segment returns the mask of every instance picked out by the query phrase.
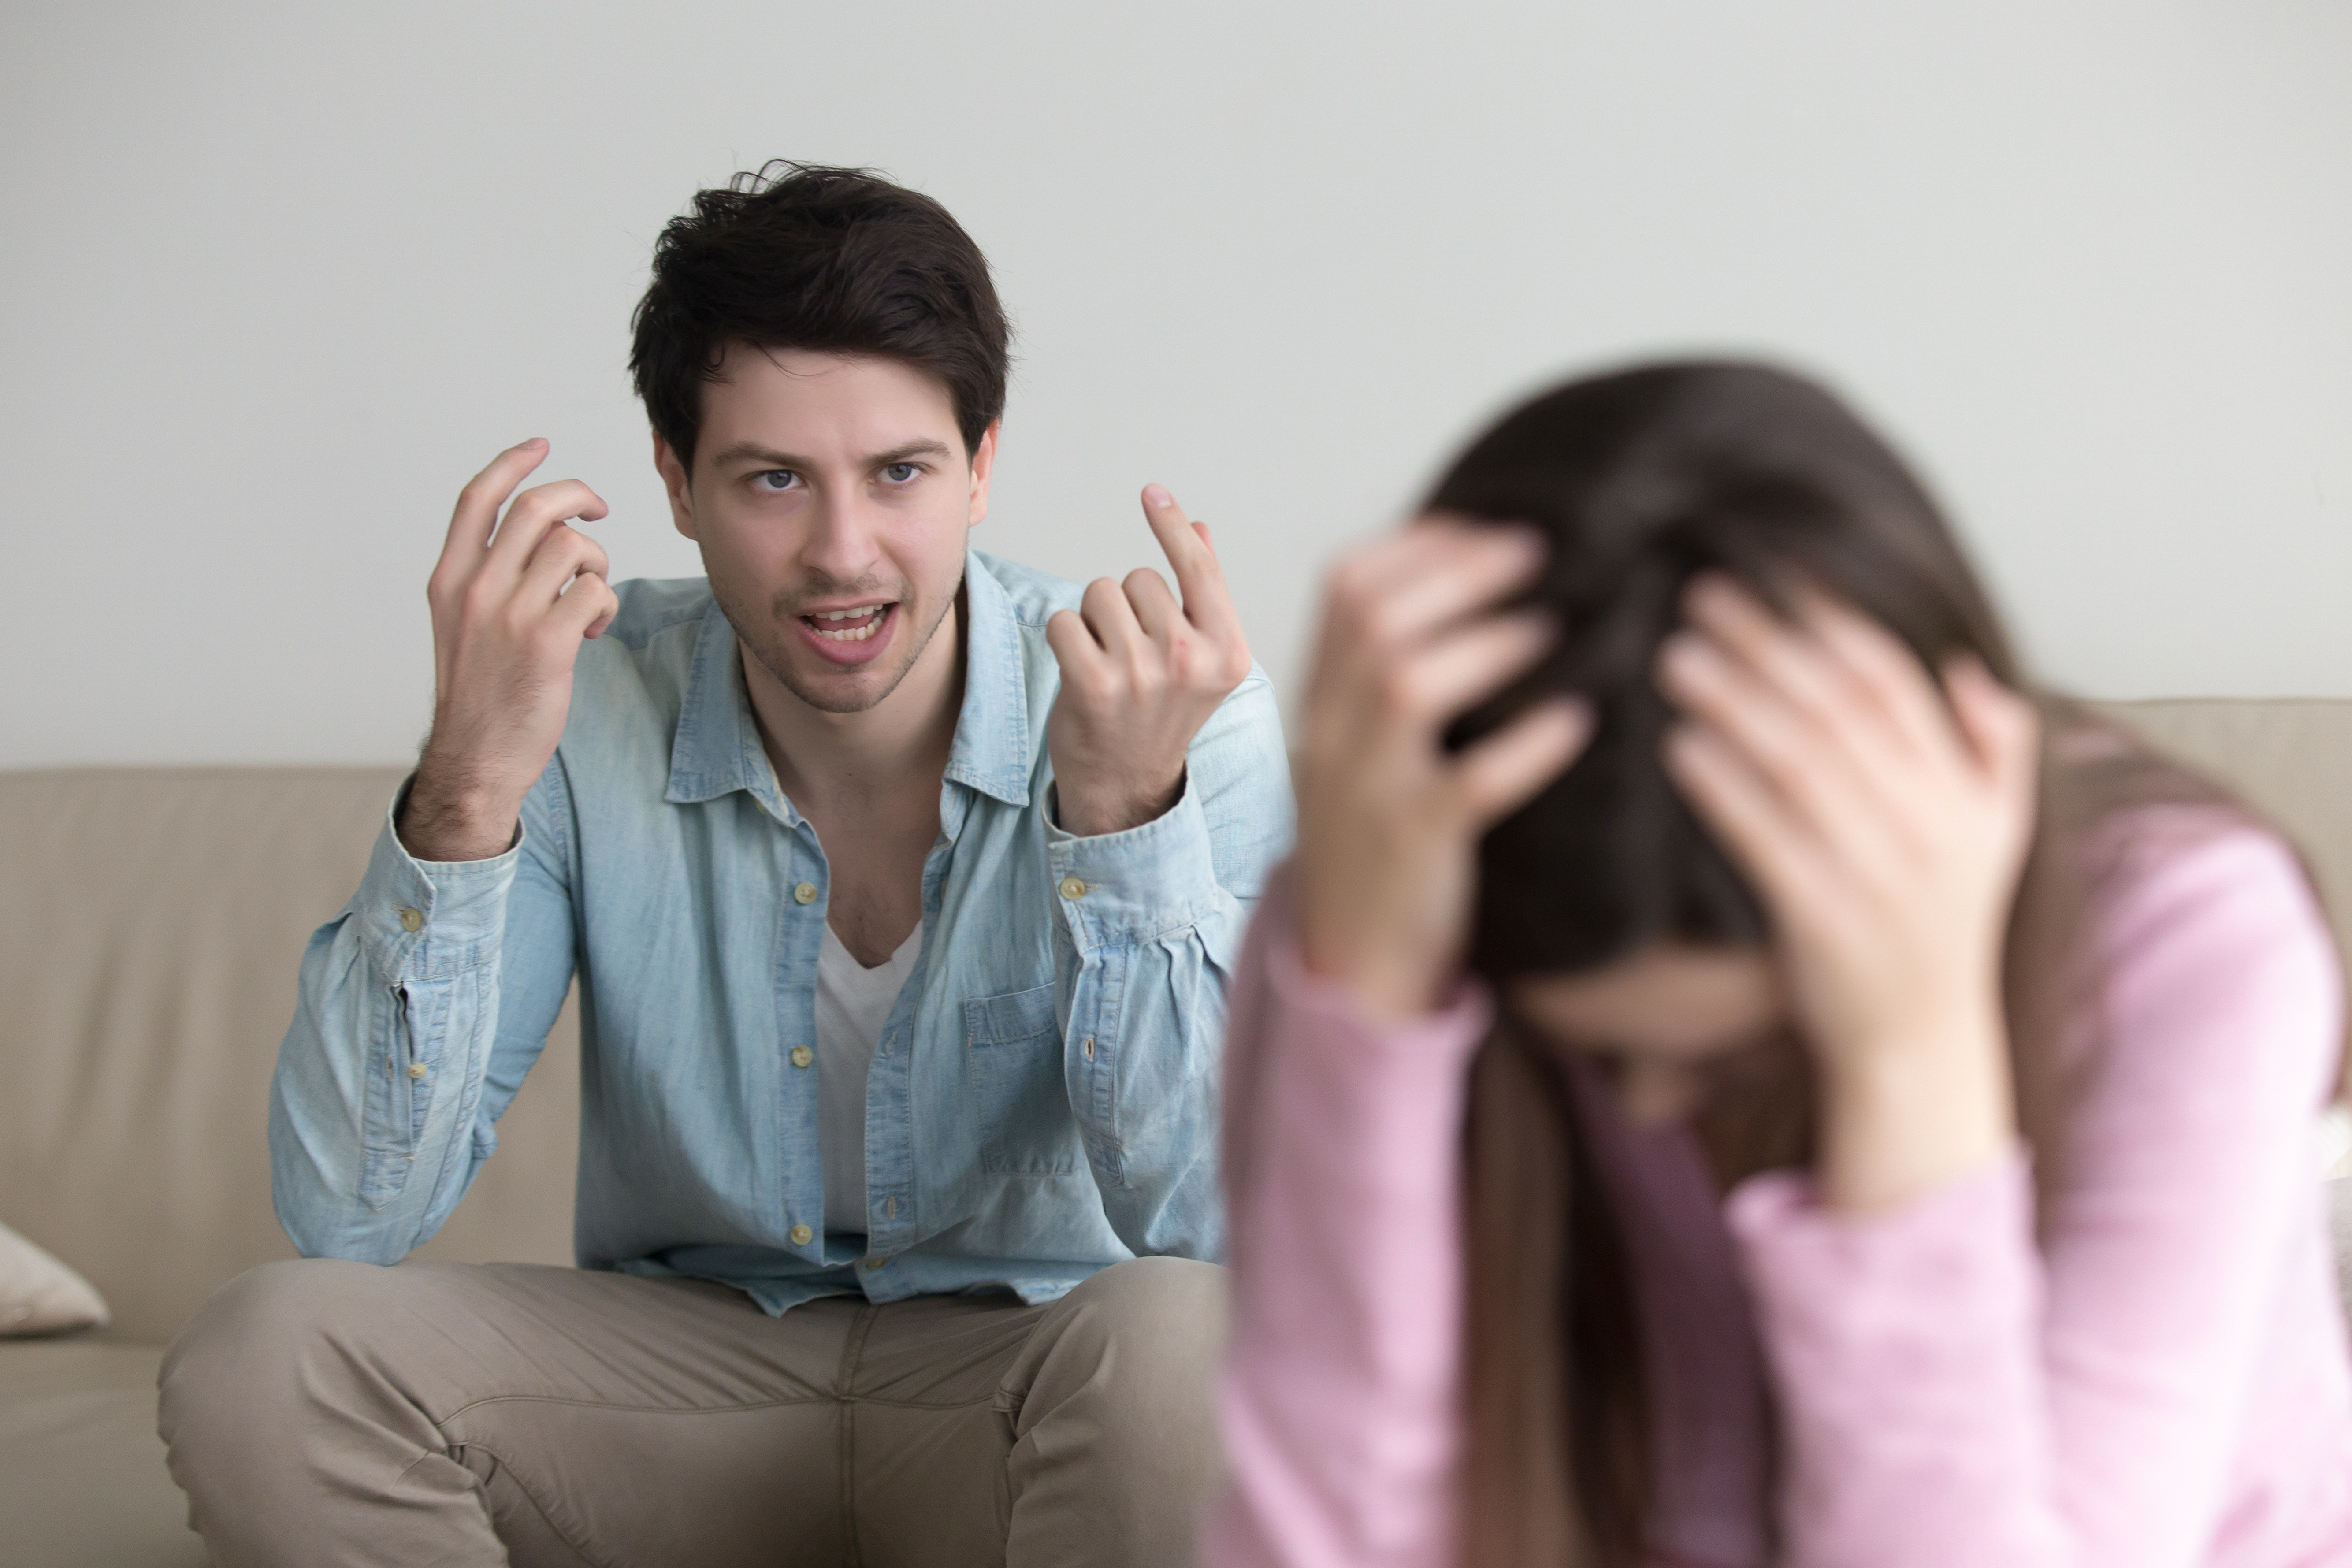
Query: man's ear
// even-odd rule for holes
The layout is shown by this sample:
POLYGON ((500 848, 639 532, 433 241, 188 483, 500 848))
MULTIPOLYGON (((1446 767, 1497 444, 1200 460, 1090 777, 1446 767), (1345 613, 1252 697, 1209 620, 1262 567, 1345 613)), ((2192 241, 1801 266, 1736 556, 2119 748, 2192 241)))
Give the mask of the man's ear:
POLYGON ((664 437, 657 433, 653 437, 655 466, 665 485, 676 529, 683 537, 698 542, 693 512, 690 479, 685 464, 664 437))
POLYGON ((976 526, 985 520, 988 511, 989 488, 1001 430, 1001 419, 987 426, 971 455, 971 503, 968 526, 976 526))

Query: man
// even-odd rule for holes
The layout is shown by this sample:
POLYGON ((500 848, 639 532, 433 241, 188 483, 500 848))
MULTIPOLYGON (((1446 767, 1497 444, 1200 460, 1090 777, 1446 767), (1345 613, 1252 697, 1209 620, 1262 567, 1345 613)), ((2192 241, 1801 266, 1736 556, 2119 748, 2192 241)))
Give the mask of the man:
POLYGON ((1175 572, 1076 587, 967 549, 989 500, 1009 335, 981 252, 937 203, 856 171, 774 166, 699 196, 661 237, 632 356, 677 528, 699 546, 709 579, 605 585, 605 554, 579 530, 606 508, 577 480, 514 490, 547 455, 537 440, 501 453, 461 494, 430 587, 437 672, 434 729, 352 905, 311 940, 272 1096, 270 1132, 278 1213, 307 1259, 249 1272, 209 1303, 166 1360, 161 1422, 195 1524, 220 1563, 1177 1563, 1215 1465, 1207 1394, 1223 1297, 1214 1110, 1225 976, 1262 879, 1289 837, 1287 775, 1271 689, 1249 659, 1207 535, 1154 485, 1144 510, 1175 572), (577 973, 584 1080, 575 1270, 508 1266, 385 1268, 434 1232, 461 1198, 577 973))

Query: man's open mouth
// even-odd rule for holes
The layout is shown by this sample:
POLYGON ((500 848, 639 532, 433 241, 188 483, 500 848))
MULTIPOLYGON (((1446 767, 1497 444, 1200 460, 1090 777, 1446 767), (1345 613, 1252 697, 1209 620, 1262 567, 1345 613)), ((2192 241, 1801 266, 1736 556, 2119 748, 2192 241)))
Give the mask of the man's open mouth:
POLYGON ((801 617, 820 637, 837 642, 861 642, 870 639, 885 624, 896 602, 883 602, 847 608, 813 613, 801 617))

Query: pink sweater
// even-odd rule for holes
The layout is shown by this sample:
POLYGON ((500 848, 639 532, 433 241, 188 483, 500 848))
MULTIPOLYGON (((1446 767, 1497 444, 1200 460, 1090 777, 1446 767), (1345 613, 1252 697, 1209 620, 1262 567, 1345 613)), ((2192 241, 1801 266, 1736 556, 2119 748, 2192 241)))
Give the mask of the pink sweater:
MULTIPOLYGON (((1588 1082, 1596 1157, 1627 1232, 1652 1367, 1659 1561, 1696 1568, 1758 1568, 1767 1561, 1766 1508, 1777 1508, 1788 1563, 1860 1568, 2304 1568, 2352 1562, 2352 1373, 2331 1270, 2314 1137, 2340 1041, 2340 980, 2327 933, 2290 855, 2269 836, 2235 828, 2179 838, 2126 879, 2099 920, 2106 977, 2079 1017, 2094 1063, 2070 1129, 2066 1184, 2039 1249, 2025 1159, 2014 1155, 1880 1216, 1845 1217, 1818 1205, 1801 1174, 1759 1175, 1719 1203, 1688 1135, 1633 1130, 1588 1082), (1777 1418, 1785 1442, 1779 1498, 1764 1498, 1766 1425, 1777 1418)), ((1480 995, 1410 1024, 1376 1022, 1297 964, 1287 905, 1277 891, 1254 929, 1234 994, 1226 1094, 1234 1323, 1220 1401, 1232 1479, 1207 1531, 1203 1561, 1219 1568, 1434 1568, 1454 1559, 1461 1326, 1457 1168, 1465 1068, 1490 1016, 1480 995)))

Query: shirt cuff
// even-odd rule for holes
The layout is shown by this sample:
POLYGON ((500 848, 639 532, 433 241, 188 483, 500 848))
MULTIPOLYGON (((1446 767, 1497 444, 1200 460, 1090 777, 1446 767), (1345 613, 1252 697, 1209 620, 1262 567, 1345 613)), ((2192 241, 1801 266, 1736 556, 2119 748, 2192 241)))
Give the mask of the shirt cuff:
POLYGON ((1305 965, 1293 920, 1282 918, 1262 921, 1266 983, 1274 1004, 1272 1016, 1283 1021, 1290 1049, 1343 1057, 1353 1067, 1369 1058, 1416 1063, 1432 1083, 1444 1083, 1457 1076, 1490 1030, 1494 1007, 1485 985, 1465 975, 1440 1008, 1417 1016, 1401 1017, 1376 1012, 1346 985, 1313 973, 1305 965))
POLYGON ((387 983, 445 978, 479 966, 496 956, 501 943, 506 900, 520 859, 522 830, 505 854, 485 860, 457 862, 423 861, 411 857, 398 838, 395 821, 413 779, 404 781, 391 801, 359 891, 349 907, 373 965, 387 983))
POLYGON ((1220 908, 1226 895, 1214 875, 1212 837, 1189 769, 1178 801, 1155 820, 1118 833, 1085 837, 1071 834, 1054 820, 1052 791, 1042 807, 1051 889, 1079 950, 1141 942, 1192 927, 1220 908))
POLYGON ((1811 1176, 1779 1171, 1749 1179, 1732 1194, 1727 1212, 1782 1380, 1801 1388, 1850 1387, 1852 1379, 1916 1383, 1926 1368, 1967 1363, 1970 1348, 2004 1342, 2036 1309, 2030 1163, 2021 1147, 1885 1212, 1850 1215, 1822 1205, 1811 1176))

